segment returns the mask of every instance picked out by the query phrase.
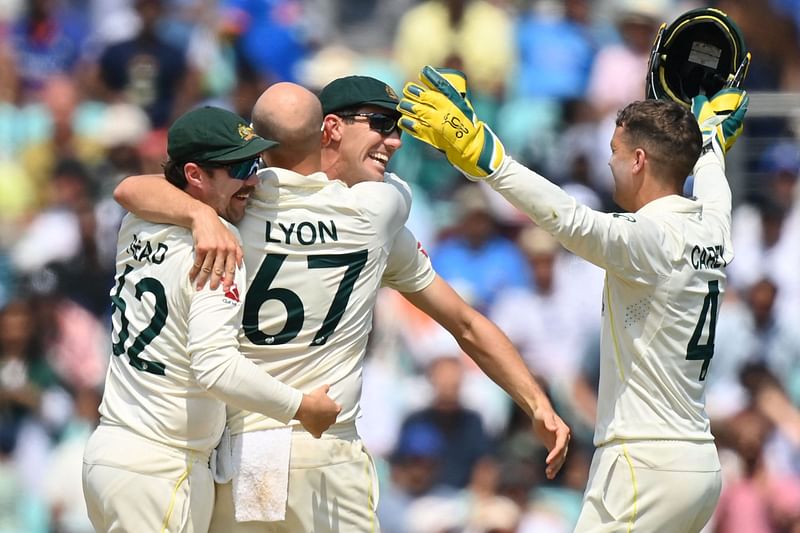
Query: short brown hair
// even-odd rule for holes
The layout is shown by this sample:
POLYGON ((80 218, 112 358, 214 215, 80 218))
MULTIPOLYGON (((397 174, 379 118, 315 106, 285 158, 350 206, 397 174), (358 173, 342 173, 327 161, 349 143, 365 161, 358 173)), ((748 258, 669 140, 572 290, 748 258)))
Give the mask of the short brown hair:
POLYGON ((651 159, 656 161, 662 177, 682 183, 691 172, 700 154, 702 146, 702 137, 696 119, 688 109, 670 100, 648 100, 636 101, 629 104, 618 113, 615 126, 624 128, 629 143, 634 146, 642 147, 651 159))
MULTIPOLYGON (((162 164, 162 166, 166 180, 173 185, 181 190, 185 190, 189 184, 185 174, 185 163, 179 163, 170 159, 166 162, 162 164)), ((202 163, 195 163, 210 176, 213 176, 214 168, 227 168, 218 164, 202 163)))
POLYGON ((170 159, 162 165, 165 177, 169 183, 182 190, 184 190, 188 183, 184 171, 184 163, 178 163, 170 159))

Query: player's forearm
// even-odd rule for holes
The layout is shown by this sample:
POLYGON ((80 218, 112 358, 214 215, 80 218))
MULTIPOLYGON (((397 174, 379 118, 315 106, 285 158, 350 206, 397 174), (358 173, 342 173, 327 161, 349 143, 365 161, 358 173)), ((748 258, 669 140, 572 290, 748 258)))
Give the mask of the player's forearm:
MULTIPOLYGON (((294 417, 302 399, 301 392, 279 381, 240 354, 237 334, 242 324, 242 305, 232 301, 224 302, 219 290, 205 289, 191 292, 191 301, 189 305, 187 350, 190 356, 190 368, 197 382, 215 397, 237 408, 261 413, 286 423, 294 417)), ((236 281, 240 287, 245 288, 244 272, 238 272, 236 281)))
POLYGON ((570 216, 577 206, 577 202, 562 189, 548 180, 544 177, 515 161, 510 157, 506 157, 500 167, 495 173, 483 180, 516 207, 528 215, 537 224, 550 231, 559 231, 564 224, 564 218, 570 216))
POLYGON ((515 403, 531 418, 535 409, 551 405, 548 398, 533 376, 508 338, 495 324, 481 314, 475 313, 456 334, 456 339, 463 350, 472 358, 482 371, 511 396, 515 403))
POLYGON ((145 175, 131 176, 123 180, 114 190, 114 199, 126 209, 141 218, 152 222, 172 224, 192 229, 198 218, 203 216, 217 218, 217 215, 212 208, 169 183, 162 175, 145 175))
POLYGON ((707 206, 722 214, 726 214, 729 220, 732 206, 732 195, 721 160, 712 152, 708 152, 700 157, 694 167, 694 183, 693 194, 707 206))
POLYGON ((471 307, 457 294, 453 288, 437 274, 433 281, 423 290, 412 293, 403 293, 405 298, 445 328, 457 341, 461 347, 493 381, 506 391, 519 406, 530 416, 536 408, 549 405, 549 401, 527 368, 508 337, 492 322, 471 307))
MULTIPOLYGON (((606 268, 609 257, 615 255, 609 253, 607 246, 616 244, 608 238, 609 230, 608 216, 579 203, 562 189, 542 176, 510 158, 506 157, 499 169, 485 180, 491 187, 507 199, 510 203, 529 216, 534 222, 556 238, 566 249, 602 268, 606 268)), ((619 250, 625 253, 625 246, 621 245, 619 250)))
POLYGON ((643 229, 644 223, 635 224, 635 215, 608 214, 596 211, 582 204, 563 190, 540 175, 507 157, 497 172, 484 180, 515 206, 530 216, 534 222, 552 235, 569 251, 603 269, 641 276, 653 271, 657 267, 652 264, 653 258, 661 256, 662 246, 659 233, 643 229))
POLYGON ((210 394, 229 405, 238 409, 261 413, 287 424, 294 418, 303 399, 303 393, 281 382, 268 374, 252 362, 238 354, 225 357, 215 357, 216 365, 200 365, 192 367, 196 379, 210 394))

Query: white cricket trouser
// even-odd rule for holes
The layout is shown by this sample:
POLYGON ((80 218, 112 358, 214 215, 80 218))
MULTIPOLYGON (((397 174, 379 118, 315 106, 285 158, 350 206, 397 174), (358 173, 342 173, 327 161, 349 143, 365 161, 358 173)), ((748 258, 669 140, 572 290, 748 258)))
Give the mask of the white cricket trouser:
POLYGON ((575 529, 575 533, 656 533, 695 533, 701 530, 713 514, 721 492, 721 469, 716 447, 713 442, 672 441, 668 440, 644 440, 626 441, 618 440, 600 447, 594 453, 580 515, 575 529))
POLYGON ((83 488, 90 521, 97 532, 188 533, 206 533, 210 522, 214 496, 213 480, 208 464, 209 453, 194 452, 165 445, 140 436, 123 428, 99 426, 89 439, 84 453, 83 466, 83 488))
POLYGON ((380 531, 376 512, 378 500, 378 483, 374 464, 357 433, 354 424, 333 425, 320 439, 316 439, 299 426, 295 427, 292 436, 289 471, 287 511, 285 520, 276 522, 235 522, 234 515, 232 484, 217 484, 216 489, 216 498, 210 533, 292 533, 303 532, 326 533, 374 533, 380 531))

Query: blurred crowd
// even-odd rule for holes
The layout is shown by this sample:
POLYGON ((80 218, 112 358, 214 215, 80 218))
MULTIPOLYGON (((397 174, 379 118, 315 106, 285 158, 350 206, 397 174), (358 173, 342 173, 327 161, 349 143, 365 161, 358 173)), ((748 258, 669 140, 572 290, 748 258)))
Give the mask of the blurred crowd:
MULTIPOLYGON (((317 90, 339 75, 364 74, 383 79, 399 90, 426 64, 459 68, 467 73, 478 114, 496 130, 509 153, 596 209, 612 211, 608 142, 618 108, 643 96, 648 54, 659 24, 694 6, 715 4, 738 22, 754 57, 745 88, 762 95, 800 92, 800 0, 690 2, 667 0, 0 0, 0 533, 91 532, 82 499, 80 478, 83 444, 97 421, 110 340, 109 291, 113 282, 116 235, 123 212, 110 193, 127 174, 159 173, 166 156, 166 128, 178 115, 201 103, 213 103, 248 117, 254 101, 268 84, 287 79, 317 90)), ((544 449, 534 440, 528 420, 499 388, 483 376, 446 333, 396 293, 380 293, 365 373, 360 430, 381 472, 379 517, 386 533, 505 532, 570 532, 577 516, 591 456, 598 366, 601 270, 573 256, 493 192, 462 179, 436 151, 406 136, 390 167, 412 186, 415 198, 409 224, 439 271, 469 302, 499 324, 543 383, 574 435, 566 467, 554 481, 544 479, 544 449)), ((800 532, 800 214, 800 109, 784 109, 782 116, 758 113, 759 98, 753 98, 744 134, 731 155, 727 169, 734 189, 733 239, 736 256, 716 329, 715 350, 708 378, 708 409, 724 466, 723 495, 709 532, 800 532)))

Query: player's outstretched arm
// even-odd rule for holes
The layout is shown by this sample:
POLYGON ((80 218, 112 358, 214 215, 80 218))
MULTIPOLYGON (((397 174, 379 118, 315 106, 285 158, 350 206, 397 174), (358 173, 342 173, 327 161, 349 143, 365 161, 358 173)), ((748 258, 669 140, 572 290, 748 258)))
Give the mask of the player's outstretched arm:
POLYGON ((545 473, 552 480, 565 462, 571 430, 555 412, 548 398, 528 369, 510 340, 496 325, 465 302, 438 274, 432 283, 421 291, 403 294, 410 302, 435 320, 451 333, 462 348, 493 381, 506 391, 531 419, 535 433, 548 449, 545 473))
POLYGON ((222 280, 226 289, 233 283, 233 276, 224 274, 234 272, 235 268, 242 264, 243 252, 238 239, 222 222, 213 208, 174 186, 160 175, 140 175, 126 178, 114 189, 114 199, 126 209, 141 218, 152 222, 178 225, 191 230, 195 244, 195 260, 189 275, 199 290, 210 280, 211 289, 216 289, 222 280))
POLYGON ((699 95, 692 99, 692 111, 698 122, 703 138, 703 150, 694 167, 694 183, 693 194, 703 202, 705 210, 718 215, 729 230, 731 221, 732 195, 725 173, 725 157, 742 131, 744 118, 748 108, 749 98, 744 90, 727 88, 710 97, 699 95))

